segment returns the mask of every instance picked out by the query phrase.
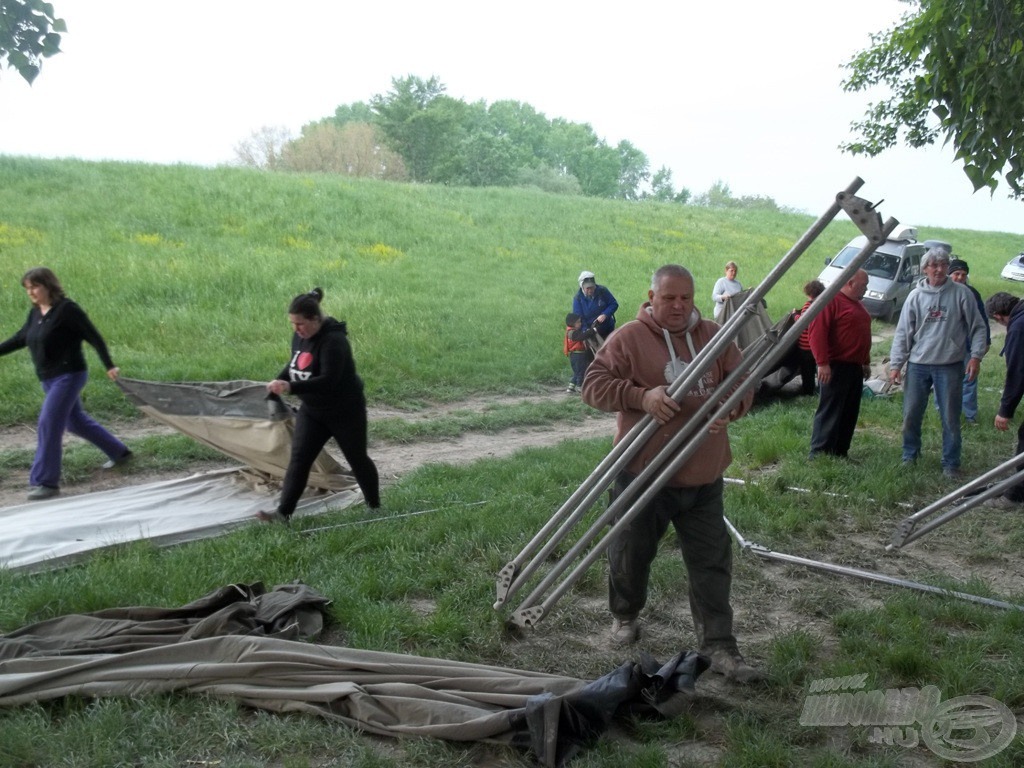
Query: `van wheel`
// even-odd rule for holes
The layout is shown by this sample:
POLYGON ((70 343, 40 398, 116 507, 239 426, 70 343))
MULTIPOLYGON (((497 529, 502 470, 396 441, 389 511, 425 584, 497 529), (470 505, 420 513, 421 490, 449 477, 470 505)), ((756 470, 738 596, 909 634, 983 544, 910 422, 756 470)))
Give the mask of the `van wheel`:
POLYGON ((899 312, 896 305, 895 299, 889 306, 886 311, 884 316, 885 322, 893 322, 898 318, 899 312))

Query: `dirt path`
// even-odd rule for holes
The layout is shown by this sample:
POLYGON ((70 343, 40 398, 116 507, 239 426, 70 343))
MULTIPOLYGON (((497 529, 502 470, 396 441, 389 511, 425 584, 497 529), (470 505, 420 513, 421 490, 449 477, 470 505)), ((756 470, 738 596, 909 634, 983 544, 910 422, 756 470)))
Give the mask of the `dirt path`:
MULTIPOLYGON (((482 458, 507 456, 525 448, 551 446, 568 439, 584 439, 611 436, 614 424, 614 415, 595 413, 585 420, 563 421, 550 426, 510 429, 495 433, 467 433, 457 438, 400 443, 371 444, 371 454, 377 464, 384 486, 428 463, 466 464, 482 458)), ((574 396, 559 391, 535 395, 476 398, 458 403, 437 405, 413 411, 403 411, 387 408, 370 408, 370 419, 401 419, 413 423, 439 419, 456 412, 482 412, 495 406, 555 402, 574 396)), ((93 492, 118 486, 150 483, 237 464, 226 456, 222 461, 199 462, 186 469, 160 472, 146 471, 131 467, 123 471, 105 472, 99 469, 83 482, 63 485, 62 492, 64 496, 93 492)), ((146 436, 175 434, 175 430, 146 417, 132 422, 114 425, 113 429, 119 437, 129 442, 146 436)), ((23 471, 6 471, 0 479, 0 508, 24 503, 28 480, 23 471)), ((27 426, 0 429, 0 443, 4 450, 19 449, 33 451, 36 445, 35 429, 27 426)), ((69 444, 78 438, 67 437, 69 444)))

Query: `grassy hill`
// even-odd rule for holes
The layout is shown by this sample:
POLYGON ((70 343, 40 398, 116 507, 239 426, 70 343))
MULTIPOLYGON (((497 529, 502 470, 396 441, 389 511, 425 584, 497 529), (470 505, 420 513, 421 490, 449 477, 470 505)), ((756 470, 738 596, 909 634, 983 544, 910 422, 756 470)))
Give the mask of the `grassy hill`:
MULTIPOLYGON (((752 285, 775 265, 851 180, 821 191, 821 211, 809 216, 558 197, 526 190, 464 190, 237 170, 0 158, 0 330, 20 327, 29 305, 17 281, 28 266, 49 264, 100 327, 125 375, 160 380, 268 379, 282 367, 288 351, 287 305, 293 295, 320 284, 329 313, 346 320, 372 405, 415 406, 424 402, 546 390, 564 384, 569 369, 561 350, 562 324, 581 269, 591 269, 618 297, 626 321, 646 294, 651 270, 673 260, 694 270, 702 312, 726 260, 737 260, 744 285, 752 285)), ((110 549, 70 569, 33 575, 0 570, 0 634, 59 615, 120 606, 179 606, 229 582, 307 583, 331 599, 327 643, 593 678, 619 666, 632 652, 609 646, 604 568, 593 566, 535 632, 508 634, 505 613, 493 610, 495 576, 578 487, 609 450, 606 439, 574 441, 463 466, 431 465, 397 479, 385 489, 383 511, 372 517, 357 507, 279 527, 249 525, 218 538, 164 549, 143 543, 110 549)), ((669 721, 631 720, 571 763, 582 768, 705 766, 864 768, 949 765, 918 736, 927 725, 890 722, 803 726, 800 714, 814 687, 845 677, 865 679, 866 691, 910 693, 936 685, 944 700, 988 696, 1019 716, 1024 709, 1024 612, 762 560, 736 548, 733 600, 743 652, 769 674, 762 686, 739 688, 707 674, 691 704, 669 721)), ((725 512, 747 539, 774 551, 1023 605, 1020 515, 1002 510, 972 510, 911 547, 890 554, 883 549, 898 522, 954 489, 939 471, 939 429, 928 413, 922 458, 911 472, 900 464, 900 396, 865 399, 849 461, 806 458, 814 398, 788 398, 763 404, 729 428, 734 454, 725 512)), ((69 697, 42 704, 0 708, 0 766, 337 766, 437 768, 534 765, 525 753, 494 745, 377 739, 314 717, 265 713, 210 697, 177 694, 118 699, 69 697)), ((684 569, 671 536, 655 561, 640 650, 662 661, 693 644, 684 569)), ((554 426, 583 417, 587 407, 570 397, 420 425, 371 423, 374 440, 397 441, 473 431, 496 434, 518 420, 554 426)), ((1002 462, 1016 441, 990 425, 1005 369, 994 352, 982 364, 980 426, 964 430, 964 472, 974 477, 1002 462)), ((1015 286, 999 281, 999 270, 1021 245, 1018 235, 930 228, 921 237, 949 240, 972 267, 972 281, 984 295, 1015 286)), ((841 215, 768 298, 772 317, 802 303, 801 286, 857 232, 841 215)), ((32 423, 41 397, 26 353, 0 359, 0 425, 32 423)), ((161 436, 134 443, 138 466, 188 467, 187 449, 161 436)), ((95 374, 86 394, 90 411, 109 416, 135 414, 115 388, 95 374)), ((98 451, 71 441, 63 469, 87 478, 98 471, 98 451)), ((0 449, 0 470, 23 483, 32 453, 0 449)), ((1018 738, 984 765, 1005 768, 1024 764, 1024 741, 1018 738)), ((883 339, 872 352, 877 361, 889 348, 883 339)))
MULTIPOLYGON (((728 259, 740 263, 740 281, 752 287, 774 266, 850 181, 837 178, 835 189, 821 189, 821 210, 808 215, 596 200, 515 189, 452 189, 325 176, 278 175, 242 169, 0 158, 0 266, 8 287, 0 292, 0 336, 15 331, 29 307, 17 281, 26 268, 41 264, 52 267, 100 328, 125 376, 160 380, 268 379, 285 363, 289 333, 285 313, 290 298, 318 284, 326 290, 325 309, 347 323, 371 403, 401 405, 424 400, 457 400, 471 393, 528 391, 562 382, 568 376, 560 338, 580 270, 592 269, 620 300, 620 322, 630 319, 645 296, 651 272, 662 263, 681 262, 696 274, 700 310, 711 313, 711 289, 728 259)), ((999 288, 998 269, 1021 248, 1018 235, 931 229, 920 236, 947 239, 972 265, 972 280, 983 294, 999 288)), ((857 230, 841 213, 768 299, 774 317, 804 301, 800 289, 857 230)), ((0 364, 0 388, 14 395, 0 403, 0 425, 32 420, 38 403, 27 355, 18 355, 0 364)), ((94 411, 130 413, 114 391, 92 383, 87 393, 94 411)), ((900 215, 881 206, 883 218, 900 215)))

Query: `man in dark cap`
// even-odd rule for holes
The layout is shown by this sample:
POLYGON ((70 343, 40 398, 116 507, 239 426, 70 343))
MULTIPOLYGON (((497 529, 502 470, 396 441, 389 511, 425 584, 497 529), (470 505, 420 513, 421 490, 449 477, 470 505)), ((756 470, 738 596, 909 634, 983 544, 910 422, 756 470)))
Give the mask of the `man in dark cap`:
MULTIPOLYGON (((963 383, 962 410, 967 424, 972 426, 977 424, 978 410, 978 376, 971 380, 965 375, 963 383)), ((948 275, 952 280, 966 286, 974 296, 983 316, 987 318, 984 302, 979 292, 968 283, 969 267, 967 262, 955 256, 950 262, 948 275)), ((991 335, 990 324, 986 323, 986 343, 991 346, 991 335)), ((970 356, 969 347, 966 353, 965 365, 970 356)))

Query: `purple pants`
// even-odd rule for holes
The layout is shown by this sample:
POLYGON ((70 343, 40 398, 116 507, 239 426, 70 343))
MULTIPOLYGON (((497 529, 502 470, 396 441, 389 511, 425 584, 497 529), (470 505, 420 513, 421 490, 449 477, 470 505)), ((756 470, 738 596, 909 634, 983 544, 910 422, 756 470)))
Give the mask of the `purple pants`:
POLYGON ((59 487, 62 461, 64 432, 69 432, 92 443, 112 459, 120 458, 128 451, 127 447, 85 412, 81 404, 80 395, 88 379, 88 372, 82 371, 57 376, 41 382, 45 396, 38 421, 38 444, 29 479, 31 486, 59 487))

